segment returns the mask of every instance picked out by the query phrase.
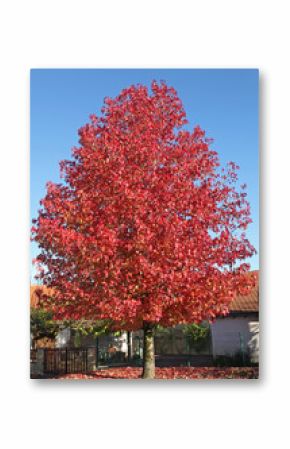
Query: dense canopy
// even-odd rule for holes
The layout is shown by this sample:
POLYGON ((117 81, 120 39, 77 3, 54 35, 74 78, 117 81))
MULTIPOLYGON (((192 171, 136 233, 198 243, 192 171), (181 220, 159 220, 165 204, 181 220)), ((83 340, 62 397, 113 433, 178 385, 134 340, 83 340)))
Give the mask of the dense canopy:
POLYGON ((211 149, 212 143, 198 126, 191 132, 184 126, 187 122, 185 112, 175 90, 164 83, 152 82, 151 89, 141 85, 133 86, 123 90, 115 99, 107 98, 100 117, 90 116, 90 122, 79 130, 80 146, 73 149, 71 160, 61 161, 62 184, 47 183, 47 195, 41 202, 41 208, 33 227, 33 238, 41 249, 37 262, 43 283, 55 289, 55 295, 46 301, 58 319, 111 319, 118 328, 133 329, 143 327, 144 322, 169 326, 178 323, 200 322, 227 313, 229 303, 237 293, 247 294, 255 282, 247 274, 249 267, 242 261, 256 252, 244 233, 250 221, 250 208, 246 198, 245 187, 237 188, 237 165, 231 161, 225 168, 220 167, 218 154, 211 149))

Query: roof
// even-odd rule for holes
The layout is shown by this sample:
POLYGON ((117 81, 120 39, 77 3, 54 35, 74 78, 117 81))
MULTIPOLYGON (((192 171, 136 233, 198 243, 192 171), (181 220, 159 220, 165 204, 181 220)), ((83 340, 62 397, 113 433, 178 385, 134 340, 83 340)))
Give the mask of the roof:
MULTIPOLYGON (((231 313, 258 312, 259 310, 259 270, 250 272, 257 276, 257 283, 249 295, 243 296, 237 296, 231 303, 229 307, 231 313)), ((31 307, 38 307, 40 297, 42 293, 49 294, 52 290, 42 285, 31 285, 30 290, 30 301, 31 307)))
POLYGON ((257 269, 256 271, 252 271, 251 274, 253 274, 257 277, 257 281, 256 285, 252 290, 250 294, 245 296, 237 296, 231 303, 229 307, 231 313, 254 312, 259 312, 259 272, 257 269))
POLYGON ((44 294, 49 294, 51 291, 52 290, 46 287, 47 286, 39 285, 31 285, 30 288, 30 306, 34 308, 36 308, 38 307, 41 294, 46 293, 44 294))

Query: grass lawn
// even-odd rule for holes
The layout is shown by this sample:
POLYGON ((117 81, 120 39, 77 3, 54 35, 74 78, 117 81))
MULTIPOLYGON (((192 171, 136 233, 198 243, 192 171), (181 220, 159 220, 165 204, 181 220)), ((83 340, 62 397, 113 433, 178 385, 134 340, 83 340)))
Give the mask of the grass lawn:
MULTIPOLYGON (((168 368, 156 368, 156 379, 257 379, 259 375, 258 368, 256 367, 227 367, 223 368, 209 367, 172 367, 168 368)), ((141 379, 142 368, 126 367, 119 368, 100 369, 99 370, 84 374, 68 374, 56 376, 53 379, 135 379, 141 379)))

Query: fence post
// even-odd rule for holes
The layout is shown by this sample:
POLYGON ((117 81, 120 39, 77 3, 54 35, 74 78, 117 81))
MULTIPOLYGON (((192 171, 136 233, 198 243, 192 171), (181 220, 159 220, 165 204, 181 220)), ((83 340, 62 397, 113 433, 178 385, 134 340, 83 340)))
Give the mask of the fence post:
POLYGON ((45 361, 44 358, 45 350, 43 349, 38 348, 36 351, 36 357, 34 361, 32 362, 31 363, 30 367, 31 371, 30 372, 32 379, 34 376, 39 377, 37 376, 42 377, 45 371, 45 367, 44 365, 45 361))
POLYGON ((96 337, 96 370, 99 366, 99 337, 96 337))
POLYGON ((242 354, 242 358, 243 366, 245 365, 245 354, 244 341, 243 336, 239 331, 240 345, 240 350, 242 354))
POLYGON ((132 332, 128 331, 127 334, 127 340, 128 356, 128 363, 132 362, 131 361, 132 355, 132 332))

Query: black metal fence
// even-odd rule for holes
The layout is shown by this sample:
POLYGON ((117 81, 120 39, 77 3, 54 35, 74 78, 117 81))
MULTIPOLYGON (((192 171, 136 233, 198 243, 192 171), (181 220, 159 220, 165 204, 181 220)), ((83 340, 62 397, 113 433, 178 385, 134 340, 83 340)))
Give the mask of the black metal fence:
POLYGON ((130 364, 138 365, 138 361, 132 358, 128 358, 128 354, 124 352, 118 351, 105 350, 97 347, 90 347, 86 348, 44 348, 44 359, 43 370, 45 375, 76 373, 84 373, 95 370, 95 369, 104 367, 123 366, 127 366, 130 364))
POLYGON ((61 348, 57 349, 44 349, 44 373, 47 374, 85 373, 88 369, 88 349, 86 348, 77 349, 73 348, 61 348))
MULTIPOLYGON (((141 366, 143 357, 143 341, 139 334, 131 339, 127 334, 127 341, 122 341, 114 336, 103 336, 96 339, 95 346, 88 347, 44 348, 43 363, 43 373, 47 376, 52 376, 56 374, 84 373, 92 371, 99 368, 119 366, 141 366)), ((213 359, 209 345, 200 353, 196 353, 195 348, 189 348, 186 339, 179 336, 169 335, 155 336, 156 366, 213 366, 213 359)), ((31 363, 36 362, 37 350, 31 352, 31 363)))
MULTIPOLYGON (((123 366, 142 366, 143 361, 141 357, 128 357, 128 354, 116 352, 114 353, 99 351, 97 347, 90 347, 88 348, 54 348, 56 349, 47 348, 43 349, 43 376, 48 377, 64 374, 85 373, 93 371, 99 368, 123 366)), ((212 355, 155 355, 156 366, 160 367, 179 366, 214 366, 214 361, 212 355)), ((33 351, 31 358, 31 367, 36 361, 36 354, 37 350, 33 351)))

